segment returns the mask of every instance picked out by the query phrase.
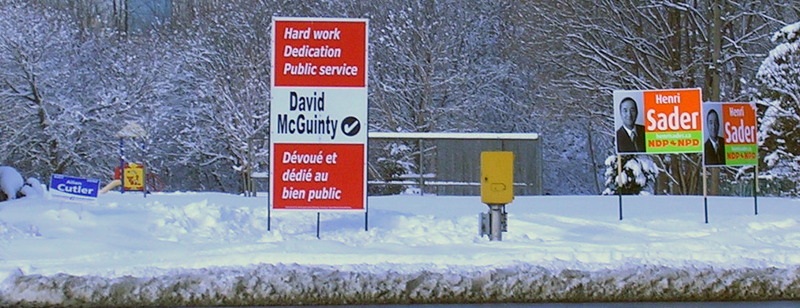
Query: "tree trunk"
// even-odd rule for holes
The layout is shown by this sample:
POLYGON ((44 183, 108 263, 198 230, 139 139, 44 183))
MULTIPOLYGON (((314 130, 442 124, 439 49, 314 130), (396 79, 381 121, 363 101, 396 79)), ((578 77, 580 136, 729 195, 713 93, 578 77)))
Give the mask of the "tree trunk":
MULTIPOLYGON (((720 87, 719 60, 721 48, 721 30, 720 5, 719 0, 714 0, 713 14, 714 22, 712 31, 713 35, 712 69, 711 71, 712 75, 712 82, 711 86, 712 88, 710 100, 714 102, 720 102, 720 87)), ((717 167, 710 170, 711 176, 709 187, 709 195, 719 195, 719 181, 720 177, 719 168, 717 167)))
POLYGON ((598 194, 602 192, 601 188, 596 171, 598 165, 596 161, 593 143, 592 138, 592 131, 593 129, 591 125, 587 125, 587 142, 589 159, 588 160, 590 171, 589 169, 589 174, 591 174, 593 178, 593 182, 595 187, 595 193, 598 194))

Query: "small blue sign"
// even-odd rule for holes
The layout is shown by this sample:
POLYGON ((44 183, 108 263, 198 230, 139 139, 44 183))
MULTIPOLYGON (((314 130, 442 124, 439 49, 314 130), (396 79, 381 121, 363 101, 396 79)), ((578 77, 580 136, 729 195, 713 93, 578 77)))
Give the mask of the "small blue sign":
POLYGON ((86 179, 58 174, 54 174, 51 176, 50 187, 51 195, 55 198, 64 199, 68 201, 95 201, 99 193, 100 179, 86 179))

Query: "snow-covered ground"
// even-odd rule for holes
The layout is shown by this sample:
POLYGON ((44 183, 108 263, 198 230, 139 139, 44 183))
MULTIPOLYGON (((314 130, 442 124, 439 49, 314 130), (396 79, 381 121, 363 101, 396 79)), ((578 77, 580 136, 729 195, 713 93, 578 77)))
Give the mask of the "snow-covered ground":
POLYGON ((272 212, 269 231, 266 198, 204 192, 155 193, 144 198, 142 194, 111 192, 99 197, 96 204, 72 204, 33 196, 0 203, 0 306, 12 305, 103 306, 236 305, 402 303, 675 300, 800 299, 800 199, 758 197, 758 215, 754 215, 754 198, 712 197, 708 199, 709 224, 705 223, 702 196, 627 196, 623 198, 623 220, 619 220, 617 196, 519 196, 508 206, 508 230, 498 242, 479 235, 478 214, 489 209, 476 197, 400 195, 369 198, 368 230, 364 230, 365 213, 329 212, 320 213, 320 240, 317 236, 317 212, 272 212))

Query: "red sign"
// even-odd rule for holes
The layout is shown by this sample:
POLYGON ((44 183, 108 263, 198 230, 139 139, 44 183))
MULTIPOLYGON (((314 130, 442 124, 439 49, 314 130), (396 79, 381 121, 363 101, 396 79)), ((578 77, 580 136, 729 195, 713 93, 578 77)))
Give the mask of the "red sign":
POLYGON ((275 158, 279 163, 274 167, 274 177, 275 189, 273 199, 273 209, 341 209, 345 210, 360 209, 364 192, 363 178, 358 174, 354 174, 353 170, 361 170, 364 165, 363 154, 364 144, 274 144, 275 158))
POLYGON ((294 20, 276 20, 274 32, 274 86, 313 86, 336 87, 366 87, 366 41, 367 25, 364 21, 294 20))

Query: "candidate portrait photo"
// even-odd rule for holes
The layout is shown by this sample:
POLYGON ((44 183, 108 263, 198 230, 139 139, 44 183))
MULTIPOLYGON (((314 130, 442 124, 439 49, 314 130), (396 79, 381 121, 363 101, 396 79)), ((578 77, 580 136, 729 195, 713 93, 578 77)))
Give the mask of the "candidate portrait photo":
POLYGON ((642 125, 643 121, 642 109, 643 109, 642 97, 640 93, 636 93, 614 92, 615 121, 617 153, 646 153, 645 140, 645 127, 642 125))
POLYGON ((715 105, 705 107, 705 123, 704 162, 706 166, 725 165, 725 139, 720 129, 723 118, 722 117, 720 105, 715 105))

